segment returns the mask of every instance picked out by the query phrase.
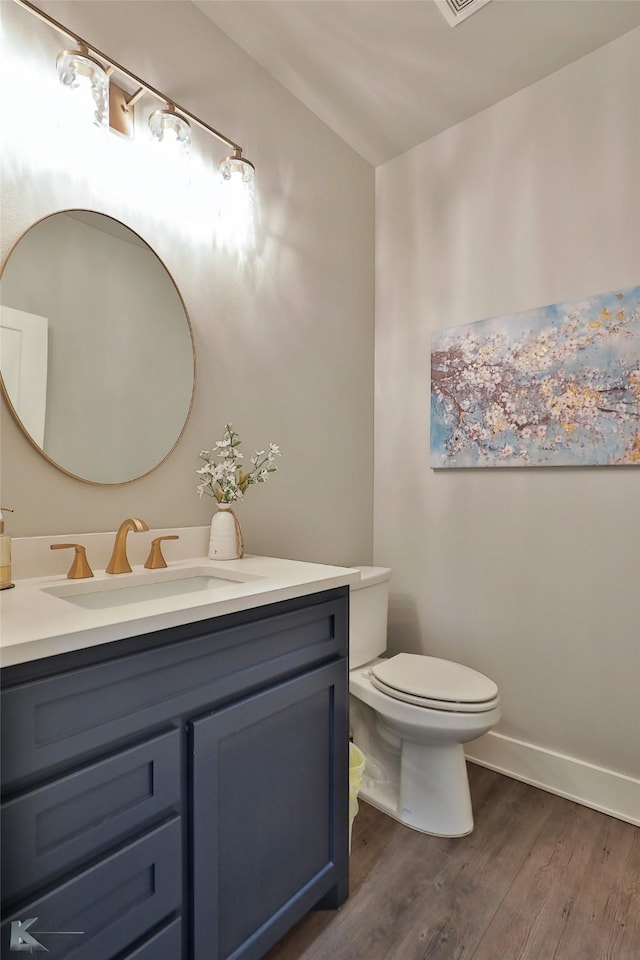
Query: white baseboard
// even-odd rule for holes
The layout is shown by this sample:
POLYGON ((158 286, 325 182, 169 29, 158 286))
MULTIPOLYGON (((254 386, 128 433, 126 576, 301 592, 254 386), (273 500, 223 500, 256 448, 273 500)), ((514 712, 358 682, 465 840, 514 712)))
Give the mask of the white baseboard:
POLYGON ((490 733, 466 745, 465 754, 468 760, 622 820, 640 826, 640 780, 599 766, 494 732, 490 733))

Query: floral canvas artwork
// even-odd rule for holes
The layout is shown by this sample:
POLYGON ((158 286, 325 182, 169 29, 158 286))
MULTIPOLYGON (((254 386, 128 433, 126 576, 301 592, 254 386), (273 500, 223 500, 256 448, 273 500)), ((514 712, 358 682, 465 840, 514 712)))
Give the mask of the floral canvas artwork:
POLYGON ((482 321, 434 332, 431 357, 431 467, 640 465, 640 285, 571 302, 547 306, 501 318, 482 321))

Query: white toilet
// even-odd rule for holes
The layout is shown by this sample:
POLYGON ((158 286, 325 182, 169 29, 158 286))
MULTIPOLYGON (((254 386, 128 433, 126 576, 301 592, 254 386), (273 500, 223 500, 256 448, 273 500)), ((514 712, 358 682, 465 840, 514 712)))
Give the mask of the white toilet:
POLYGON ((349 677, 351 734, 354 742, 365 755, 366 764, 360 790, 361 798, 408 826, 425 833, 442 836, 464 836, 473 830, 473 818, 463 744, 488 732, 500 718, 498 687, 492 680, 470 668, 454 662, 421 655, 401 654, 385 659, 390 569, 378 567, 360 567, 361 580, 351 585, 349 677))

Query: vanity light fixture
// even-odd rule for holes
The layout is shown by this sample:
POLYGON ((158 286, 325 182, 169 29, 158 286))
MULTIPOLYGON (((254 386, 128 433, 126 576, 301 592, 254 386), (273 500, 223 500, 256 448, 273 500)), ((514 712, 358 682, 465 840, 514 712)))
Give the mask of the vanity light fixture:
POLYGON ((187 152, 191 141, 191 128, 194 124, 231 149, 232 153, 221 161, 218 168, 223 182, 236 182, 248 185, 253 183, 255 171, 254 165, 242 156, 242 148, 236 143, 95 47, 40 9, 29 0, 13 1, 78 45, 75 51, 63 50, 57 59, 60 82, 74 89, 83 83, 88 84, 93 103, 94 122, 123 134, 128 137, 133 137, 133 106, 144 96, 148 95, 164 103, 163 107, 152 112, 149 121, 151 133, 158 142, 177 144, 183 152, 187 152), (137 86, 136 93, 129 94, 112 80, 112 73, 118 73, 137 86))

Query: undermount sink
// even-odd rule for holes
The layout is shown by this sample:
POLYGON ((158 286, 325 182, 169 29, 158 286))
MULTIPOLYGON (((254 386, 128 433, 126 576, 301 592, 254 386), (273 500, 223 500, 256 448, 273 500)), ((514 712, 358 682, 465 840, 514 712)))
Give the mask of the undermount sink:
POLYGON ((111 579, 74 581, 50 587, 42 587, 44 592, 86 609, 105 609, 154 600, 194 594, 202 598, 203 593, 236 586, 241 589, 246 582, 265 579, 261 576, 230 571, 213 570, 204 566, 119 575, 111 579))

